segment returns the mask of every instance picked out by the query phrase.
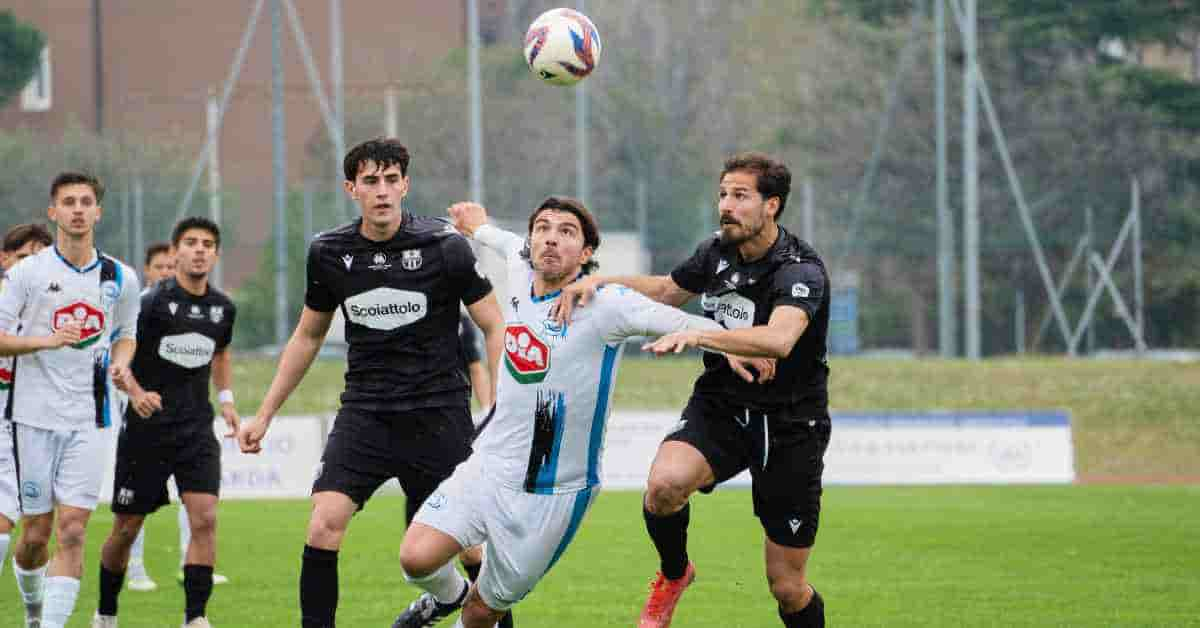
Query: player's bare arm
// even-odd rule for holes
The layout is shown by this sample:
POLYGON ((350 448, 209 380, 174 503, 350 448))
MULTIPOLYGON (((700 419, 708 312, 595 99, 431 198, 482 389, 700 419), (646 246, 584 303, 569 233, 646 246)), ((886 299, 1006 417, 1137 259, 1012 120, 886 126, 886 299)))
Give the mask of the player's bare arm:
POLYGON ((645 345, 643 349, 659 355, 670 353, 679 353, 690 347, 695 347, 743 356, 775 358, 786 358, 807 327, 809 320, 807 313, 800 307, 781 305, 773 309, 768 324, 741 329, 713 331, 689 330, 673 333, 645 345))
POLYGON ((325 339, 333 318, 333 312, 320 312, 305 306, 295 331, 283 349, 275 376, 257 412, 254 420, 242 425, 238 433, 239 445, 243 453, 260 453, 262 441, 274 416, 302 379, 315 358, 325 339))
POLYGON ((486 348, 488 373, 491 391, 490 399, 495 399, 495 384, 498 380, 498 368, 500 356, 503 350, 504 319, 493 292, 489 294, 467 307, 468 313, 474 322, 480 329, 484 335, 484 343, 486 348))
POLYGON ((682 306, 697 295, 678 286, 670 276, 594 276, 588 275, 564 287, 555 308, 555 320, 561 324, 569 321, 574 308, 586 306, 600 286, 611 283, 621 284, 646 296, 657 302, 676 307, 682 306))
POLYGON ((53 334, 44 336, 19 336, 0 332, 0 357, 7 357, 24 355, 44 350, 51 350, 76 344, 81 340, 82 323, 77 321, 70 321, 61 326, 53 334))
MULTIPOLYGON (((214 354, 211 366, 211 377, 213 384, 218 391, 231 391, 232 379, 232 351, 227 347, 214 354)), ((227 425, 229 432, 224 435, 225 438, 236 438, 240 427, 240 419, 232 398, 219 399, 221 414, 227 425)))

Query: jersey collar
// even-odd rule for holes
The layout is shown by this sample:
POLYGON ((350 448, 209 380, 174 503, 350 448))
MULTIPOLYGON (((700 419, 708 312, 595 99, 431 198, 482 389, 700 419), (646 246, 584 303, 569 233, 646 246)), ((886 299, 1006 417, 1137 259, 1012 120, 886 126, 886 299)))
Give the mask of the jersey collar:
POLYGON ((98 249, 93 248, 95 258, 92 263, 81 269, 73 264, 63 256, 57 247, 57 244, 53 244, 53 248, 55 253, 60 260, 70 269, 80 274, 85 274, 89 272, 99 265, 100 261, 100 255, 98 249))
MULTIPOLYGON (((562 293, 562 288, 541 296, 538 296, 533 293, 533 287, 534 283, 531 278, 529 287, 531 303, 543 303, 557 298, 562 293)), ((580 273, 568 283, 573 283, 583 277, 586 273, 580 270, 580 273)))

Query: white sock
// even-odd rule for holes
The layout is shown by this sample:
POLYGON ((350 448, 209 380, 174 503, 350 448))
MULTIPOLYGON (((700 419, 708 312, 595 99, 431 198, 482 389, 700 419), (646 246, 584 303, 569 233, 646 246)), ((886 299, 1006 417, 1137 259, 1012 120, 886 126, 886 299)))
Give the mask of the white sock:
POLYGON ((181 502, 178 511, 179 541, 180 545, 180 567, 182 568, 186 561, 187 551, 191 540, 190 525, 186 508, 181 502))
POLYGON ((416 586, 432 594, 437 601, 444 604, 456 602, 461 598, 468 582, 454 567, 452 563, 447 563, 431 574, 422 578, 413 578, 405 574, 406 580, 416 586))
POLYGON ((0 574, 2 574, 3 566, 7 556, 8 549, 10 544, 11 538, 10 534, 6 533, 0 535, 0 574))
POLYGON ((18 565, 14 556, 13 565, 14 572, 23 601, 26 606, 35 605, 41 605, 44 597, 44 579, 48 564, 31 570, 25 570, 18 565))
POLYGON ((131 571, 140 572, 144 572, 144 554, 145 530, 144 526, 139 532, 135 539, 130 551, 131 571))
POLYGON ((80 586, 80 580, 75 578, 59 576, 45 578, 45 597, 42 618, 42 628, 64 628, 74 609, 80 586))
POLYGON ((465 625, 462 618, 461 614, 460 614, 457 619, 456 623, 455 623, 453 628, 465 628, 465 625))

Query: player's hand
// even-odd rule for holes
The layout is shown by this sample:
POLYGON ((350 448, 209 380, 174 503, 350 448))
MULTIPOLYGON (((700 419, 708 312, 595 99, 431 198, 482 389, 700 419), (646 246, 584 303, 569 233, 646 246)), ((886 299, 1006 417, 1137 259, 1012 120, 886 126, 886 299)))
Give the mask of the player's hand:
POLYGON ((242 453, 253 454, 257 454, 262 451, 261 442, 265 436, 270 423, 259 416, 256 419, 250 422, 242 424, 237 434, 238 443, 242 453))
POLYGON ((155 392, 149 392, 142 390, 138 390, 130 393, 130 404, 138 415, 143 418, 148 418, 153 414, 163 409, 161 396, 155 392))
POLYGON ((746 357, 726 353, 726 358, 735 374, 736 374, 748 383, 754 383, 756 379, 754 373, 758 372, 757 383, 764 384, 775 378, 776 361, 774 358, 746 357))
POLYGON ((128 365, 115 365, 110 368, 110 376, 117 389, 128 394, 130 393, 133 386, 133 381, 132 373, 128 365))
POLYGON ((643 351, 651 352, 657 355, 663 355, 669 353, 681 353, 689 347, 698 347, 700 342, 700 333, 695 330, 688 330, 671 333, 641 346, 643 351))
POLYGON ((551 313, 555 321, 561 324, 567 324, 575 307, 584 307, 594 296, 596 291, 603 285, 603 281, 593 275, 586 275, 562 288, 561 293, 552 309, 551 313))
POLYGON ((456 229, 469 237, 473 237, 475 230, 488 222, 486 209, 477 203, 471 202, 458 202, 449 207, 447 211, 456 229))
POLYGON ((223 403, 221 406, 221 413, 230 431, 224 434, 224 438, 237 438, 239 434, 240 422, 240 418, 233 403, 223 403))
POLYGON ((80 343, 82 330, 82 323, 76 319, 71 319, 58 328, 49 338, 49 349, 55 349, 80 343))

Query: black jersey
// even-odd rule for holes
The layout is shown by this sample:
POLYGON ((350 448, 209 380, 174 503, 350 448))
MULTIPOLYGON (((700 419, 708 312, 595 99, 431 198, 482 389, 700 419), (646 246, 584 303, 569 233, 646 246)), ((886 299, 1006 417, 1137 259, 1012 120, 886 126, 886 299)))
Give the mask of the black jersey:
POLYGON ((468 242, 444 220, 405 213, 398 233, 386 242, 373 242, 360 234, 361 219, 318 236, 309 247, 305 304, 315 311, 328 312, 340 307, 346 320, 345 335, 349 347, 342 405, 383 412, 468 404, 469 386, 465 373, 458 335, 460 303, 470 305, 489 294, 493 288, 480 269, 468 242))
MULTIPOLYGON (((150 418, 157 423, 192 421, 212 422, 214 416, 209 387, 211 364, 214 354, 228 347, 232 339, 236 310, 231 300, 210 286, 204 296, 196 296, 181 288, 174 277, 168 277, 143 291, 137 327, 137 348, 130 368, 143 390, 159 393, 164 409, 150 418)), ((141 420, 130 406, 126 412, 128 421, 136 423, 141 420)))
POLYGON ((830 286, 824 263, 810 246, 780 227, 778 239, 764 257, 749 263, 742 262, 735 246, 722 246, 718 234, 700 244, 693 256, 674 269, 671 274, 673 281, 685 290, 702 295, 701 305, 706 316, 731 329, 767 324, 774 307, 784 305, 799 307, 808 314, 809 324, 787 357, 777 361, 775 378, 766 384, 748 383, 734 373, 722 355, 706 352, 703 358, 705 370, 694 385, 696 395, 716 395, 749 408, 792 407, 798 411, 822 414, 827 411, 827 376, 826 351, 830 298, 830 286))

